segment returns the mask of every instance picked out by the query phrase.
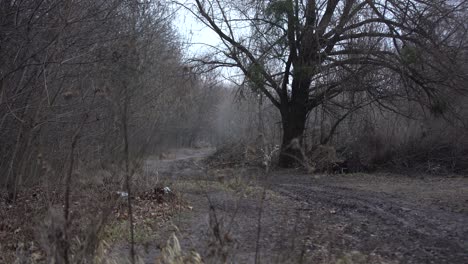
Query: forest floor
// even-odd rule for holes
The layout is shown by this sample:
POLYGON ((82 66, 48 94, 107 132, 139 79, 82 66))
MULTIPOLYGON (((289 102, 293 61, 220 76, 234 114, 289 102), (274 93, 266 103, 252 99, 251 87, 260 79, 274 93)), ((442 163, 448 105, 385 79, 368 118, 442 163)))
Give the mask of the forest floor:
POLYGON ((213 150, 186 150, 175 151, 171 160, 148 160, 145 170, 158 170, 158 175, 188 203, 187 209, 174 216, 170 225, 166 225, 156 232, 152 243, 143 254, 146 263, 152 263, 159 257, 167 239, 173 232, 178 238, 184 252, 197 251, 207 263, 305 263, 468 263, 468 178, 459 176, 447 177, 428 175, 401 175, 384 173, 368 174, 309 175, 297 170, 278 170, 267 174, 258 168, 206 168, 202 160, 213 150))
MULTIPOLYGON (((139 179, 133 197, 137 252, 143 263, 156 263, 165 257, 185 257, 186 262, 199 254, 206 263, 468 263, 468 176, 403 175, 384 173, 335 174, 331 175, 307 174, 300 170, 275 170, 269 173, 257 167, 225 167, 206 162, 206 158, 214 153, 214 149, 177 149, 164 156, 147 158, 143 167, 143 178, 139 179), (182 248, 177 253, 173 243, 171 254, 167 242, 175 234, 182 248), (167 186, 172 194, 168 197, 160 193, 167 186)), ((42 240, 52 237, 45 230, 57 230, 46 217, 51 204, 55 204, 60 213, 60 190, 47 190, 41 189, 23 190, 15 205, 0 202, 0 263, 12 263, 11 259, 21 251, 17 245, 28 246, 33 259, 44 264, 47 249, 38 247, 38 233, 42 240)), ((85 232, 101 209, 98 205, 121 187, 102 184, 84 185, 75 191, 72 200, 73 233, 85 232)), ((116 261, 102 263, 128 263, 128 216, 122 199, 118 199, 102 232, 101 239, 107 244, 101 255, 116 261)))

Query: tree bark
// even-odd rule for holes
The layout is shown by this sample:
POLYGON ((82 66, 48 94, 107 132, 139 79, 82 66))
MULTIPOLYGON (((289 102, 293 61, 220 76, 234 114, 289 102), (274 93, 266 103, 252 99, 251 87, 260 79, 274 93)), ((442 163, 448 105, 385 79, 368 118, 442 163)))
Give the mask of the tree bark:
POLYGON ((292 105, 288 107, 281 111, 283 131, 283 136, 279 159, 279 166, 283 168, 289 168, 298 166, 302 165, 304 158, 302 147, 303 135, 305 130, 305 126, 307 115, 307 108, 303 105, 292 105))
POLYGON ((314 64, 309 61, 301 55, 294 63, 293 61, 294 69, 293 78, 291 84, 291 97, 285 96, 281 97, 281 101, 280 110, 282 119, 283 131, 283 138, 280 152, 279 163, 279 167, 288 168, 304 165, 303 135, 305 130, 307 115, 309 111, 308 107, 309 103, 309 94, 312 76, 314 76, 315 70, 314 64))

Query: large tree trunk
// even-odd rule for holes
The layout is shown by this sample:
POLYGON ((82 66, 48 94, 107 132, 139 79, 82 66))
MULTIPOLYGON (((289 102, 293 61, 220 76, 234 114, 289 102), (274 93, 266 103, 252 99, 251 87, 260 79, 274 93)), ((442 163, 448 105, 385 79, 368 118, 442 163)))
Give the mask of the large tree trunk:
POLYGON ((281 98, 281 102, 280 111, 282 119, 283 133, 283 137, 279 160, 279 166, 285 168, 289 168, 304 164, 303 145, 303 137, 308 111, 308 104, 309 90, 311 82, 312 68, 309 64, 298 63, 294 65, 294 73, 291 85, 291 97, 285 96, 281 98))
POLYGON ((303 137, 307 115, 307 111, 305 106, 292 105, 282 111, 281 111, 283 131, 283 136, 279 159, 279 166, 285 168, 289 168, 299 166, 303 163, 303 152, 302 147, 303 137))

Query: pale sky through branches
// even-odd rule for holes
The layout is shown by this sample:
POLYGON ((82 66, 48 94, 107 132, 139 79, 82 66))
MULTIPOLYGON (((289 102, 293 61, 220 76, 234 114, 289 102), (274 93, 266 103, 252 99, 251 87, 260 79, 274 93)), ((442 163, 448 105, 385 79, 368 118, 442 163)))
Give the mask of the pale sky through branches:
MULTIPOLYGON (((174 0, 177 9, 174 24, 184 42, 186 49, 184 52, 186 57, 203 57, 203 55, 215 52, 220 46, 222 50, 224 47, 218 35, 211 29, 195 17, 196 16, 186 8, 190 8, 196 14, 196 10, 195 1, 191 0, 174 0)), ((231 68, 222 68, 215 70, 219 73, 218 78, 221 82, 233 83, 234 82, 238 84, 242 83, 243 78, 243 74, 235 69, 231 68)))
MULTIPOLYGON (((189 51, 185 54, 189 56, 195 55, 199 55, 203 53, 208 51, 210 49, 205 45, 210 45, 215 46, 220 43, 219 37, 209 28, 201 22, 188 10, 184 7, 179 5, 176 18, 175 24, 177 29, 184 40, 187 44, 189 51)), ((193 1, 178 0, 175 2, 181 3, 188 7, 191 7, 193 1)))

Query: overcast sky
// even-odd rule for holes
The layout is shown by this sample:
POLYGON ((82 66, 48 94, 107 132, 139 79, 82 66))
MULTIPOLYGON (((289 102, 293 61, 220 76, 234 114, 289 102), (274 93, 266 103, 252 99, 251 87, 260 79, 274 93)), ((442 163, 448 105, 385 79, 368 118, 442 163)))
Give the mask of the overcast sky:
POLYGON ((194 55, 199 54, 206 50, 207 48, 205 44, 211 45, 215 45, 219 43, 219 37, 207 27, 202 23, 195 18, 189 11, 181 7, 177 12, 175 24, 179 32, 185 41, 189 44, 189 50, 187 55, 194 55))
MULTIPOLYGON (((185 52, 186 57, 201 55, 208 52, 214 52, 206 45, 217 46, 220 44, 219 36, 216 34, 209 28, 201 22, 189 11, 185 8, 179 7, 176 14, 175 25, 186 44, 188 48, 185 52)), ((217 69, 219 80, 224 82, 227 79, 236 80, 236 82, 240 82, 239 76, 240 72, 232 68, 224 68, 222 69, 217 69)), ((191 6, 195 8, 193 4, 194 0, 177 0, 175 1, 190 3, 185 6, 191 6)))

